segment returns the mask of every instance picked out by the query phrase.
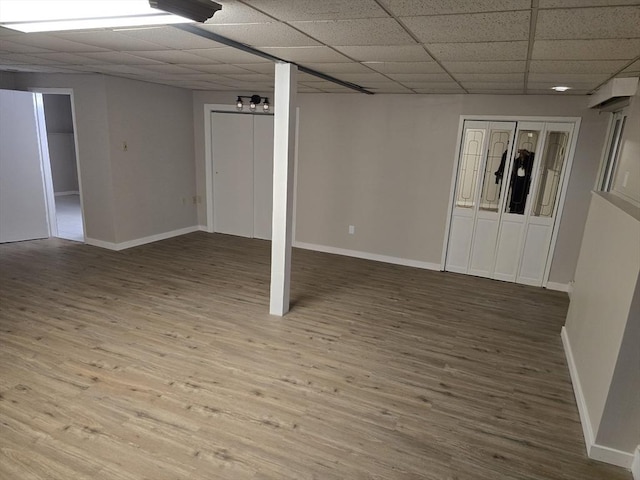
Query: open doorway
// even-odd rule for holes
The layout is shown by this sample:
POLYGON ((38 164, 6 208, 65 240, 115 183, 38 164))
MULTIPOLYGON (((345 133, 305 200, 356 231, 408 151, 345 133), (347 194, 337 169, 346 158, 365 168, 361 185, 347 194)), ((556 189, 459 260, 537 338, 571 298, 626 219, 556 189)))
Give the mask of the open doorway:
POLYGON ((75 135, 72 108, 71 95, 60 93, 47 93, 42 95, 43 100, 51 173, 55 202, 55 219, 58 229, 52 229, 53 233, 57 230, 57 237, 75 241, 84 242, 84 227, 79 185, 75 135))

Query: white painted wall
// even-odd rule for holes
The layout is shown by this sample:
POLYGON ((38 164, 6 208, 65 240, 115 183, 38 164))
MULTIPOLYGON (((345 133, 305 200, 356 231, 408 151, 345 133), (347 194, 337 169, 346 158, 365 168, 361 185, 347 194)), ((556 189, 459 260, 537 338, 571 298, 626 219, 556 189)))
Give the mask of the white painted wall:
POLYGON ((556 96, 428 95, 413 95, 301 94, 298 101, 301 109, 297 188, 296 241, 430 263, 440 263, 445 232, 451 180, 455 166, 455 149, 460 115, 565 116, 582 116, 582 124, 550 276, 550 282, 568 283, 573 277, 589 201, 589 193, 595 180, 607 126, 607 117, 587 109, 584 97, 556 96), (348 225, 355 225, 355 235, 348 235, 348 225))
POLYGON ((638 341, 640 314, 639 282, 640 262, 640 209, 622 201, 612 194, 594 193, 585 227, 565 329, 574 363, 574 386, 578 385, 578 400, 584 407, 583 420, 587 422, 596 444, 630 453, 640 441, 640 379, 638 341))
POLYGON ((106 77, 109 136, 109 144, 114 197, 115 241, 119 243, 173 231, 196 225, 196 207, 192 197, 196 195, 193 132, 192 94, 189 90, 113 77, 106 77), (127 149, 122 148, 126 141, 127 149))

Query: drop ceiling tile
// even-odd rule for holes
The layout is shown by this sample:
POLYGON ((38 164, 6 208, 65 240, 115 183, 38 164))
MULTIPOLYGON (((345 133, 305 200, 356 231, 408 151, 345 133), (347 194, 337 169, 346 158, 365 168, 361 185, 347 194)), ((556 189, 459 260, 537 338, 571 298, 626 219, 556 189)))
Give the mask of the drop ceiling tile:
POLYGON ((410 44, 414 41, 395 20, 390 18, 372 18, 370 19, 360 19, 302 22, 291 22, 295 27, 317 39, 329 45, 356 45, 360 46, 371 45, 405 45, 410 44))
POLYGON ((299 93, 321 93, 321 91, 315 88, 308 86, 298 84, 297 91, 299 93))
POLYGON ((250 6, 246 5, 234 0, 222 0, 217 2, 222 5, 222 9, 214 14, 213 18, 207 21, 203 26, 229 24, 256 23, 262 23, 272 21, 272 18, 256 10, 250 6))
MULTIPOLYGON (((47 48, 37 47, 26 44, 19 41, 11 41, 6 39, 6 37, 2 37, 0 40, 0 50, 15 53, 44 53, 53 51, 47 48)), ((14 37, 10 37, 8 38, 14 39, 14 37)))
POLYGON ((529 83, 542 82, 552 82, 556 85, 560 83, 576 83, 580 84, 600 83, 605 81, 611 76, 608 74, 576 74, 554 73, 530 73, 529 78, 529 83))
POLYGON ((444 67, 450 72, 455 74, 460 73, 515 73, 524 72, 526 67, 526 61, 493 61, 477 62, 473 61, 451 62, 448 61, 443 63, 444 67))
POLYGON ((513 11, 511 12, 504 12, 469 14, 436 16, 405 17, 401 18, 404 23, 416 36, 423 43, 481 42, 528 40, 529 35, 530 11, 513 11))
POLYGON ((609 73, 617 71, 628 62, 624 60, 615 60, 609 61, 605 60, 595 61, 564 61, 542 60, 532 60, 530 63, 530 72, 535 73, 573 73, 577 74, 600 73, 609 73))
POLYGON ((339 77, 341 80, 353 83, 361 83, 384 82, 388 82, 390 80, 383 75, 377 72, 370 71, 369 73, 348 73, 340 74, 339 77))
POLYGON ((69 53, 78 53, 96 51, 104 51, 105 49, 100 47, 92 46, 60 38, 51 33, 39 33, 35 33, 21 34, 16 37, 10 37, 9 40, 14 41, 41 51, 46 50, 63 51, 69 53))
POLYGON ((0 36, 5 36, 18 35, 21 33, 20 32, 0 26, 0 36))
POLYGON ((447 74, 443 72, 444 73, 398 73, 389 73, 388 76, 394 80, 401 82, 431 82, 450 81, 451 77, 447 74))
POLYGON ((52 53, 35 53, 31 56, 42 59, 42 63, 46 64, 50 61, 58 62, 71 65, 81 65, 102 64, 106 62, 102 61, 82 55, 78 55, 73 53, 54 52, 52 53))
POLYGON ((541 40, 535 41, 532 54, 532 59, 539 60, 630 60, 636 57, 640 49, 640 39, 615 39, 611 40, 541 40))
POLYGON ((364 65, 379 72, 387 74, 404 74, 402 73, 417 74, 445 73, 438 63, 432 61, 430 62, 365 62, 364 65))
POLYGON ((640 71, 640 60, 637 60, 623 70, 623 72, 636 72, 640 71))
POLYGON ((524 82, 524 73, 502 73, 504 74, 496 73, 460 73, 455 75, 456 79, 464 84, 467 82, 498 82, 502 83, 507 82, 524 82))
POLYGON ((303 65, 306 67, 323 72, 324 73, 332 74, 345 73, 366 73, 371 72, 371 69, 366 66, 359 63, 351 62, 353 63, 318 63, 310 62, 303 65))
POLYGON ((112 63, 119 64, 137 65, 146 64, 157 64, 161 62, 152 59, 148 59, 124 52, 88 52, 81 55, 93 61, 94 62, 88 61, 87 64, 93 63, 104 64, 112 63))
POLYGON ((539 0, 539 9, 552 8, 565 8, 580 7, 599 6, 622 5, 637 5, 637 0, 539 0))
POLYGON ((153 50, 159 50, 163 48, 160 44, 153 43, 114 31, 100 30, 94 31, 68 32, 54 34, 56 37, 90 46, 116 51, 153 50))
POLYGON ((536 39, 544 40, 549 39, 593 39, 626 38, 640 37, 640 6, 592 8, 568 9, 539 10, 536 29, 536 39))
POLYGON ((522 41, 514 41, 512 42, 493 42, 471 43, 440 43, 428 44, 427 47, 433 56, 437 59, 443 62, 466 61, 498 61, 519 60, 526 59, 528 42, 522 41))
POLYGON ((466 93, 459 87, 455 88, 453 87, 449 88, 435 87, 431 88, 427 87, 422 87, 420 88, 413 88, 414 91, 419 94, 461 94, 466 93))
POLYGON ((386 13, 374 0, 351 0, 347 1, 333 0, 320 1, 314 0, 251 0, 251 6, 277 18, 287 21, 302 21, 355 19, 387 17, 386 13))
POLYGON ((271 92, 273 91, 274 87, 273 83, 263 82, 248 82, 232 81, 232 80, 228 83, 230 87, 235 87, 236 91, 243 91, 249 93, 249 92, 253 93, 258 91, 271 92))
POLYGON ((224 47, 220 48, 199 49, 189 50, 186 52, 196 55, 221 63, 231 63, 235 64, 240 63, 264 63, 268 61, 263 58, 249 53, 247 53, 231 47, 224 47))
POLYGON ((98 72, 112 74, 122 74, 135 75, 143 77, 150 77, 154 74, 148 70, 139 67, 127 65, 106 64, 104 65, 90 65, 86 67, 89 68, 93 71, 98 72))
POLYGON ((241 68, 248 71, 266 74, 274 74, 275 70, 275 63, 268 61, 261 63, 253 63, 249 64, 235 63, 234 66, 241 68))
POLYGON ((499 90, 503 89, 510 90, 522 90, 524 86, 524 81, 498 82, 482 82, 471 81, 467 82, 461 82, 464 88, 470 90, 499 90))
POLYGON ((274 81, 274 76, 272 75, 270 76, 265 74, 253 73, 243 73, 239 74, 229 74, 224 76, 234 82, 236 81, 245 82, 259 82, 268 84, 272 85, 274 81))
POLYGON ((203 64, 203 57, 179 50, 160 50, 158 51, 141 51, 131 52, 131 56, 137 59, 139 63, 157 63, 159 62, 175 64, 203 64))
POLYGON ((395 94, 399 93, 412 94, 413 92, 412 90, 400 84, 394 83, 390 83, 388 84, 382 85, 374 87, 368 87, 368 91, 369 90, 376 94, 395 94))
POLYGON ((324 63, 349 62, 349 59, 328 47, 322 46, 317 47, 294 47, 290 48, 284 47, 267 47, 260 50, 285 60, 302 64, 311 62, 324 63))
POLYGON ((321 44, 308 36, 283 23, 263 23, 261 24, 219 25, 206 25, 202 27, 212 32, 242 43, 256 47, 274 47, 315 46, 321 44))
POLYGON ((20 64, 30 64, 51 65, 62 64, 62 62, 49 58, 50 59, 37 57, 33 55, 29 55, 20 53, 3 53, 0 55, 3 63, 20 64))
POLYGON ((519 88, 517 89, 467 89, 469 94, 497 95, 519 95, 524 94, 524 88, 519 88))
POLYGON ((167 73, 174 74, 193 74, 197 72, 190 68, 185 67, 177 65, 169 64, 147 64, 140 67, 153 72, 167 73))
POLYGON ((29 72, 52 73, 78 73, 73 69, 67 67, 63 68, 57 65, 38 65, 16 64, 10 64, 2 63, 0 66, 0 70, 4 71, 17 72, 29 72))
MULTIPOLYGON (((235 65, 225 64, 202 64, 198 65, 192 64, 185 64, 187 65, 182 65, 197 71, 205 73, 216 74, 226 74, 243 73, 247 73, 248 70, 235 65)), ((255 64, 258 65, 263 65, 261 64, 255 64)), ((273 67, 271 69, 273 72, 273 67)))
POLYGON ((486 0, 480 1, 458 0, 385 0, 385 3, 395 16, 411 16, 434 15, 487 12, 522 10, 528 10, 531 6, 531 0, 486 0))
POLYGON ((453 81, 445 82, 433 82, 415 81, 410 82, 400 82, 405 86, 412 89, 417 90, 427 89, 450 90, 458 90, 462 91, 461 87, 453 81))
POLYGON ((233 80, 228 77, 229 76, 224 75, 209 73, 200 73, 196 74, 171 75, 175 79, 179 79, 187 81, 205 81, 228 85, 233 83, 233 80))
POLYGON ((394 46, 336 46, 335 48, 349 57, 362 62, 431 62, 433 60, 421 45, 411 44, 406 45, 394 46))
MULTIPOLYGON (((172 26, 163 26, 165 27, 137 29, 119 31, 122 35, 136 40, 174 49, 184 50, 188 49, 213 48, 221 45, 212 40, 184 31, 172 26)), ((148 48, 145 50, 161 50, 162 48, 148 48)))

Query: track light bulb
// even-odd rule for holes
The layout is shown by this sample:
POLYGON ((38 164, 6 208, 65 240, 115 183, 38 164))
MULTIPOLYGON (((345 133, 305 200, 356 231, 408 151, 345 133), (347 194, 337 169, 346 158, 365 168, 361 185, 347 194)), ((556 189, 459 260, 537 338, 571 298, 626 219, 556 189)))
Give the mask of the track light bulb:
POLYGON ((238 97, 236 103, 236 107, 238 111, 240 111, 242 110, 244 105, 243 106, 243 102, 241 98, 242 97, 238 97))
POLYGON ((270 106, 269 101, 267 97, 265 97, 263 104, 263 110, 264 112, 268 112, 270 110, 270 106))
POLYGON ((255 111, 257 106, 252 100, 249 105, 249 107, 251 111, 255 111))

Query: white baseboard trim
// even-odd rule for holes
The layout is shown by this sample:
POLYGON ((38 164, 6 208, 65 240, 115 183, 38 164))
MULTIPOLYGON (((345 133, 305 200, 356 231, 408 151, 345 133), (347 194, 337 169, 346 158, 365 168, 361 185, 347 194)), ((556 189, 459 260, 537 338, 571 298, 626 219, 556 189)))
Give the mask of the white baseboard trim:
POLYGON ((550 290, 559 291, 569 293, 571 289, 571 285, 570 283, 566 283, 552 282, 548 281, 546 285, 546 288, 550 290))
POLYGON ((64 191, 60 192, 54 192, 54 196, 58 197, 59 196, 75 195, 79 195, 79 191, 64 191))
POLYGON ((631 468, 632 475, 634 480, 640 480, 640 445, 636 448, 631 468))
POLYGON ((588 457, 592 459, 629 469, 633 461, 633 454, 596 444, 586 403, 583 393, 578 373, 566 328, 563 325, 561 335, 577 405, 583 432, 588 457))
POLYGON ((174 237, 194 232, 199 230, 199 226, 192 226, 167 232, 119 243, 108 242, 87 237, 84 243, 94 246, 116 251, 120 251, 126 249, 174 237))
POLYGON ((210 232, 207 226, 205 225, 198 225, 197 227, 198 231, 202 231, 210 233, 212 233, 214 232, 210 232))
POLYGON ((309 250, 352 257, 400 265, 414 267, 423 269, 441 271, 441 266, 439 264, 408 259, 352 250, 316 244, 294 241, 293 247, 309 250))

